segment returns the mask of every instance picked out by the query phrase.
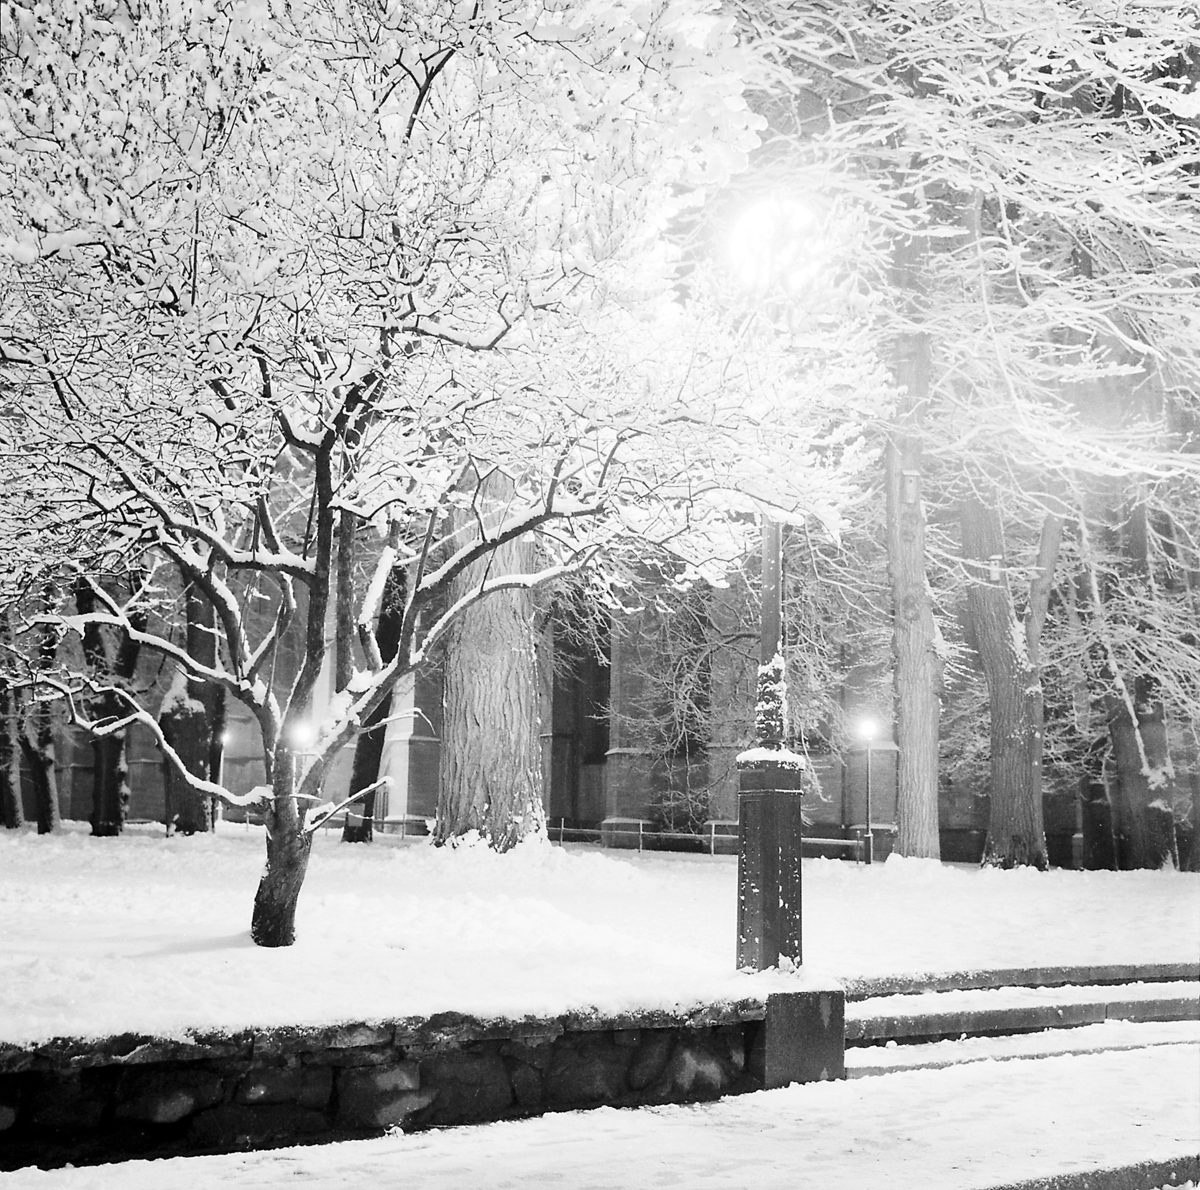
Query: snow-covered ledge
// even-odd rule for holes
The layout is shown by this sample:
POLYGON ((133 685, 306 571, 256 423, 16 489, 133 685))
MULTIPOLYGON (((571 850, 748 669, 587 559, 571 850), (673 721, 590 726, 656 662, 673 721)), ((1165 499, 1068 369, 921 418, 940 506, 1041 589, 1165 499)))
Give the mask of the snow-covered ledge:
POLYGON ((33 1047, 0 1046, 0 1171, 32 1163, 45 1167, 147 1157, 223 1152, 378 1134, 385 1130, 476 1123, 582 1108, 693 1102, 798 1081, 844 1077, 843 993, 837 985, 795 978, 796 990, 677 1011, 656 1010, 608 1016, 578 1012, 544 1018, 482 1020, 454 1012, 413 1019, 240 1031, 170 1039, 136 1035, 91 1040, 62 1038, 33 1047))
POLYGON ((736 764, 739 769, 761 768, 773 765, 783 769, 800 770, 808 767, 808 761, 803 755, 784 748, 772 748, 764 746, 756 746, 736 754, 736 764))

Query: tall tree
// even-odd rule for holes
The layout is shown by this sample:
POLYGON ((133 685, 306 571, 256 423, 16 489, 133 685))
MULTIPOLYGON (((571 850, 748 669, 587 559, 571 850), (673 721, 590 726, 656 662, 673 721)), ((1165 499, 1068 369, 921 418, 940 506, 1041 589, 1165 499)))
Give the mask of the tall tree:
POLYGON ((963 501, 961 515, 963 554, 968 563, 967 596, 973 639, 981 658, 989 693, 991 755, 990 820, 983 862, 1003 867, 1027 865, 1043 869, 1048 866, 1042 811, 1042 714, 1041 677, 1030 655, 1029 641, 1017 620, 1010 591, 1002 521, 995 505, 973 495, 963 501))
POLYGON ((896 850, 900 855, 939 858, 938 801, 938 748, 943 664, 941 635, 935 617, 931 589, 926 570, 926 516, 922 488, 920 424, 929 398, 929 345, 919 333, 904 337, 906 356, 899 362, 898 378, 906 391, 907 412, 885 447, 885 475, 887 510, 887 552, 892 601, 895 709, 898 752, 896 850))
MULTIPOLYGON (((1073 3, 883 4, 860 8, 830 0, 742 7, 742 17, 763 64, 763 87, 776 132, 765 160, 777 180, 860 212, 885 246, 916 239, 930 248, 921 268, 922 319, 914 322, 907 286, 874 279, 874 308, 880 335, 901 338, 918 330, 927 337, 931 364, 923 429, 924 456, 937 462, 948 507, 963 476, 984 471, 1009 508, 1051 487, 1078 510, 1089 484, 1114 481, 1130 495, 1174 481, 1195 502, 1195 469, 1163 406, 1193 407, 1197 356, 1188 328, 1196 319, 1197 155, 1194 132, 1198 53, 1194 18, 1186 5, 1133 4, 1112 15, 1073 3), (1171 393, 1166 402, 1130 400, 1119 428, 1098 414, 1090 393, 1106 382, 1134 394, 1171 393)), ((1119 697, 1119 666, 1093 669, 1094 699, 1119 697)), ((1153 788, 1169 765, 1147 752, 1143 738, 1136 764, 1153 788)), ((1158 611, 1141 619, 1157 635, 1167 615, 1161 587, 1154 596, 1158 611)), ((1031 776, 1020 793, 1032 822, 1041 790, 1031 776)), ((1186 684, 1173 684, 1183 725, 1194 718, 1186 684)), ((1014 665, 1008 677, 1021 681, 1027 666, 1014 665)), ((1128 675, 1147 671, 1122 657, 1128 675)), ((1142 735, 1136 712, 1127 735, 1142 735)))
MULTIPOLYGON (((443 733, 435 840, 441 844, 474 830, 500 852, 544 827, 541 744, 538 691, 536 607, 531 590, 513 587, 468 608, 447 635, 443 658, 443 733)), ((448 594, 452 602, 468 598, 490 579, 535 572, 538 566, 533 544, 519 539, 508 542, 460 573, 448 594)), ((506 477, 494 474, 472 484, 471 502, 453 517, 468 541, 477 536, 474 503, 482 488, 504 509, 514 487, 506 477)))

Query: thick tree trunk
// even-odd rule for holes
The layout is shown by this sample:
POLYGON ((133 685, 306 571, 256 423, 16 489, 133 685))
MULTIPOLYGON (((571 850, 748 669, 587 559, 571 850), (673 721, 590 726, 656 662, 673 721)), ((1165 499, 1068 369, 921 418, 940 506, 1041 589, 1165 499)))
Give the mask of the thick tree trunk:
MULTIPOLYGON (((1108 723, 1114 770, 1110 791, 1118 867, 1125 870, 1179 866, 1173 802, 1186 799, 1190 791, 1178 787, 1171 758, 1164 705, 1158 679, 1151 673, 1143 672, 1119 682, 1120 691, 1107 699, 1108 723)), ((1144 503, 1131 508, 1124 530, 1124 551, 1134 567, 1131 581, 1145 583, 1151 570, 1149 522, 1144 503)), ((1153 625, 1142 624, 1141 631, 1155 632, 1153 625)))
POLYGON ((43 701, 34 701, 28 709, 25 728, 20 737, 20 745, 28 766, 34 793, 38 834, 46 834, 58 830, 62 824, 56 773, 56 754, 50 703, 43 701))
POLYGON ((1146 683, 1138 682, 1133 713, 1123 699, 1111 698, 1108 720, 1114 770, 1111 787, 1112 819, 1117 865, 1122 870, 1179 867, 1174 815, 1163 776, 1169 769, 1169 750, 1162 705, 1146 687, 1146 683))
MULTIPOLYGON (((365 720, 356 741, 349 796, 369 787, 379 780, 387 722, 391 712, 392 698, 390 693, 365 720)), ((395 565, 389 573, 385 582, 375 637, 381 660, 386 664, 395 658, 399 644, 407 592, 407 575, 403 565, 395 565)), ((343 829, 343 842, 372 842, 376 799, 376 793, 372 790, 358 806, 353 805, 347 809, 343 829)))
MULTIPOLYGON (((180 671, 168 692, 159 716, 160 727, 167 742, 174 749, 187 772, 198 778, 207 779, 209 775, 209 721, 204 705, 190 693, 192 685, 180 671)), ((165 794, 167 824, 172 830, 185 835, 208 832, 213 829, 215 818, 214 798, 196 792, 171 760, 165 758, 162 765, 165 794)))
MULTIPOLYGON (((102 837, 116 836, 121 833, 127 819, 131 794, 127 750, 127 732, 121 731, 111 735, 95 738, 92 743, 93 763, 93 796, 92 835, 102 837)), ((106 716, 115 712, 106 706, 102 711, 106 716)))
POLYGON ((898 832, 895 849, 900 855, 940 858, 938 807, 938 750, 942 664, 938 651, 939 640, 925 568, 925 515, 920 496, 920 446, 915 438, 901 434, 888 443, 886 455, 887 506, 888 510, 887 543, 893 607, 894 684, 899 752, 897 802, 898 832))
MULTIPOLYGON (((444 655, 444 715, 436 835, 439 845, 475 829, 499 852, 544 827, 537 662, 536 605, 532 593, 516 590, 494 592, 467 609, 453 630, 444 655)), ((488 577, 532 570, 531 546, 518 540, 500 547, 489 559, 472 567, 455 583, 450 600, 460 598, 488 577)))
MULTIPOLYGON (((177 673, 160 711, 159 722, 165 738, 178 754, 188 773, 203 780, 216 780, 220 765, 224 711, 224 693, 211 683, 190 679, 181 668, 177 673)), ((167 826, 185 835, 208 832, 214 828, 217 815, 217 799, 196 792, 173 762, 163 759, 167 826)), ((214 666, 216 659, 215 610, 192 583, 186 590, 187 647, 188 655, 205 666, 214 666)))
POLYGON ((266 865, 256 892, 251 921, 251 937, 257 945, 270 948, 291 946, 295 940, 295 919, 299 895, 304 881, 311 848, 312 834, 304 829, 303 814, 294 793, 297 783, 298 758, 283 746, 276 750, 273 766, 273 802, 267 813, 267 850, 266 865))
POLYGON ((1029 659, 1027 639, 1015 615, 1005 573, 1003 533, 998 511, 973 498, 963 502, 961 517, 964 556, 972 563, 967 592, 968 609, 989 692, 991 759, 991 799, 988 834, 983 860, 984 864, 1008 868, 1019 866, 1048 867, 1042 808, 1042 698, 1039 672, 1029 659))

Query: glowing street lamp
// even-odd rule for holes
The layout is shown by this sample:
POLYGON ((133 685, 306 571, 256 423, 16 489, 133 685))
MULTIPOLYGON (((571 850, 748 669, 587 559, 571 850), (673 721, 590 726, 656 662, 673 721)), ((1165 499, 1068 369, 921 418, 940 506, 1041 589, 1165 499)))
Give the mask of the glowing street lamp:
MULTIPOLYGON (((812 251, 818 236, 818 218, 810 206, 790 196, 771 196, 752 203, 735 221, 730 231, 728 249, 731 270, 742 288, 766 301, 793 298, 809 286, 819 264, 819 253, 812 251)), ((762 520, 762 609, 760 625, 760 665, 770 665, 780 650, 782 609, 782 557, 780 523, 764 513, 762 520)), ((777 741, 757 740, 760 745, 773 746, 777 741)))
POLYGON ((879 723, 873 717, 866 717, 859 722, 857 730, 858 737, 865 743, 865 812, 867 837, 866 864, 872 864, 874 848, 872 792, 872 745, 879 732, 879 723))

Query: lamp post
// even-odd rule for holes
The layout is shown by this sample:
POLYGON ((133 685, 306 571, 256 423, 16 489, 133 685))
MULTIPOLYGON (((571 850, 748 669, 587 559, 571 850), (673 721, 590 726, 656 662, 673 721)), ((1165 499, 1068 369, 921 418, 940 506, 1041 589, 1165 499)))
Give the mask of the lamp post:
MULTIPOLYGON (((762 518, 762 604, 754 747, 738 756, 738 968, 755 970, 802 963, 801 897, 802 793, 808 777, 804 758, 786 750, 786 682, 780 648, 782 609, 781 523, 765 513, 762 518)), ((771 199, 751 207, 734 226, 730 244, 734 272, 745 287, 764 296, 789 297, 806 266, 801 258, 809 247, 814 219, 808 208, 791 200, 771 199)))
POLYGON ((859 723, 859 735, 865 744, 865 809, 867 849, 865 863, 873 864, 874 845, 872 791, 872 755, 873 743, 878 730, 878 723, 873 718, 866 718, 859 723))
MULTIPOLYGON (((760 634, 760 664, 765 666, 771 663, 780 649, 782 608, 782 565, 781 524, 764 514, 761 529, 762 599, 760 634)), ((769 744, 767 740, 757 740, 761 744, 769 744)))

